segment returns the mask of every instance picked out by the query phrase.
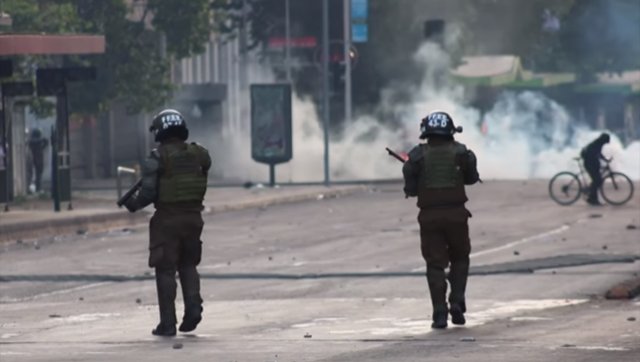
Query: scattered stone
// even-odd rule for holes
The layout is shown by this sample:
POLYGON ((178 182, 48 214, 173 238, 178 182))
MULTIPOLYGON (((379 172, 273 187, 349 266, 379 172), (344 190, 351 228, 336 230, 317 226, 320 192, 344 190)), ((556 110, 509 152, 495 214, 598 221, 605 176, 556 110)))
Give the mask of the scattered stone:
POLYGON ((149 276, 152 274, 149 272, 144 272, 144 276, 149 276))
POLYGON ((592 214, 588 217, 593 218, 601 218, 602 216, 602 214, 592 214))
POLYGON ((272 258, 271 255, 270 257, 269 255, 268 260, 270 260, 271 262, 272 258))
POLYGON ((84 301, 84 299, 85 298, 81 297, 80 296, 79 301, 84 301))
POLYGON ((56 314, 51 314, 50 313, 49 318, 60 318, 63 316, 56 314))
POLYGON ((376 268, 379 268, 379 265, 376 265, 376 268))
POLYGON ((295 261, 297 259, 294 257, 291 259, 295 261))
POLYGON ((474 342, 477 340, 473 337, 464 337, 459 340, 462 342, 474 342))
POLYGON ((231 265, 231 262, 229 261, 228 260, 227 265, 231 265))
POLYGON ((183 348, 183 344, 181 343, 176 343, 174 344, 173 345, 173 349, 181 349, 183 348))
POLYGON ((24 243, 23 240, 20 239, 16 241, 16 244, 22 245, 24 243))
POLYGON ((514 251, 514 255, 520 255, 519 251, 514 251))
POLYGON ((552 274, 556 274, 556 271, 552 271, 552 274))
POLYGON ((36 245, 35 248, 35 250, 40 250, 40 246, 38 245, 36 245))
POLYGON ((324 199, 324 195, 323 194, 319 194, 316 199, 319 201, 324 199))
POLYGON ((566 237, 565 239, 563 236, 562 241, 566 241, 566 237))
POLYGON ((137 299, 136 300, 135 302, 138 304, 141 304, 141 299, 139 298, 137 299))
POLYGON ((634 317, 631 317, 627 318, 627 321, 632 321, 630 322, 636 321, 636 318, 634 317))
POLYGON ((631 225, 627 225, 626 229, 629 230, 634 230, 638 228, 634 225, 630 224, 631 225))
POLYGON ((608 248, 608 246, 607 245, 603 245, 602 248, 603 250, 607 250, 608 248))
POLYGON ((572 344, 565 344, 561 346, 564 348, 573 348, 577 346, 573 344, 572 344))
POLYGON ((304 335, 304 338, 312 338, 312 335, 307 333, 304 335))
POLYGON ((77 230, 77 235, 84 235, 88 232, 85 230, 79 229, 81 230, 77 230))

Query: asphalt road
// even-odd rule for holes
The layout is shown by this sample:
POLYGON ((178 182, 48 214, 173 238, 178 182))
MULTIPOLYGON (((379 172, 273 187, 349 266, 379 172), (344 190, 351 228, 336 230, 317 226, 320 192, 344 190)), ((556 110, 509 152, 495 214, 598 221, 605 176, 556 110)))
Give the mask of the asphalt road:
MULTIPOLYGON (((640 270, 640 263, 612 263, 540 270, 527 274, 495 274, 469 278, 467 326, 440 331, 430 331, 430 302, 419 249, 416 200, 405 200, 398 186, 388 185, 364 194, 208 216, 204 238, 205 248, 202 266, 205 317, 195 333, 166 340, 149 334, 157 322, 155 286, 147 267, 147 230, 81 236, 33 245, 13 245, 0 253, 0 277, 14 276, 13 280, 0 282, 0 361, 165 361, 174 360, 229 361, 397 361, 471 361, 482 362, 519 361, 637 361, 640 354, 640 301, 607 301, 601 297, 612 285, 635 276, 640 270), (142 280, 116 282, 100 279, 97 275, 137 277, 142 280), (415 272, 403 277, 392 277, 397 272, 415 272), (340 273, 362 273, 346 278, 340 273), (312 274, 314 278, 287 279, 312 274), (173 349, 174 343, 182 343, 182 349, 173 349), (76 276, 64 281, 64 275, 76 276), (267 278, 276 273, 281 278, 267 278)), ((558 207, 546 196, 546 182, 488 182, 469 188, 474 267, 570 254, 640 255, 640 231, 626 226, 640 226, 640 197, 623 207, 592 208, 580 203, 570 207, 558 207)))

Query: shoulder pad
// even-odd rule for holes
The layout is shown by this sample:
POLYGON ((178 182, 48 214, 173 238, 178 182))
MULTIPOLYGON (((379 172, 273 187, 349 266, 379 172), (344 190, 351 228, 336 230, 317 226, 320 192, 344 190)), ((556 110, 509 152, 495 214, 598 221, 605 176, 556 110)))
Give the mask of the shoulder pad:
POLYGON ((466 153, 468 150, 466 146, 467 145, 461 144, 463 143, 456 142, 457 152, 457 153, 462 154, 466 153))
POLYGON ((423 157, 424 153, 422 146, 423 145, 417 145, 408 153, 409 161, 415 161, 419 160, 423 157))
POLYGON ((154 148, 151 152, 151 157, 153 157, 159 160, 161 157, 160 151, 156 148, 154 148))

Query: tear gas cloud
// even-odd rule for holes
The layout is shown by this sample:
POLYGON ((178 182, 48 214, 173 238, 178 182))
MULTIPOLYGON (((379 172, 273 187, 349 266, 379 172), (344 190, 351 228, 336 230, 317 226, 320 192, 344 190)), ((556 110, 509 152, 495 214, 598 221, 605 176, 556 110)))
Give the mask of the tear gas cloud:
MULTIPOLYGON (((505 92, 492 109, 483 116, 478 110, 465 104, 463 87, 447 80, 449 61, 446 53, 436 44, 424 43, 416 53, 413 59, 425 69, 422 81, 417 85, 381 90, 380 110, 397 115, 404 125, 394 130, 373 116, 361 116, 348 123, 339 136, 330 136, 330 154, 331 176, 333 180, 355 180, 401 178, 401 164, 386 153, 385 146, 405 153, 419 141, 419 121, 431 111, 442 110, 450 113, 456 124, 464 128, 463 133, 456 135, 456 139, 465 144, 477 154, 480 174, 483 179, 514 179, 549 178, 559 171, 570 170, 578 171, 574 158, 579 156, 580 149, 606 131, 592 129, 574 120, 562 106, 536 92, 505 92), (401 89, 405 92, 411 86, 412 99, 407 103, 399 104, 394 102, 396 92, 401 89), (478 126, 485 121, 488 132, 484 135, 478 126)), ((324 149, 322 123, 311 100, 293 95, 293 158, 289 163, 276 166, 276 182, 315 182, 324 180, 324 149)), ((224 154, 226 158, 215 159, 223 170, 225 178, 239 178, 243 180, 264 181, 268 179, 268 166, 253 162, 250 153, 250 129, 244 129, 213 140, 210 146, 214 157, 218 154, 224 154)), ((607 157, 614 156, 613 168, 625 173, 634 180, 640 180, 640 144, 637 140, 626 147, 612 134, 611 142, 603 151, 607 157)), ((276 80, 268 69, 253 64, 251 83, 270 83, 276 80)))

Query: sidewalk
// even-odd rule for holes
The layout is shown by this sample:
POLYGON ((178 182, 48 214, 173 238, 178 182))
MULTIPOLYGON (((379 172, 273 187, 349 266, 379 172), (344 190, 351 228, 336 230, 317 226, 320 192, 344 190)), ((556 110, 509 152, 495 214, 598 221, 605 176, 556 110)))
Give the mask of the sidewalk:
MULTIPOLYGON (((140 226, 146 224, 154 209, 151 205, 144 210, 133 214, 124 209, 117 208, 116 203, 117 196, 114 190, 108 191, 86 191, 74 192, 73 209, 68 211, 68 203, 62 203, 60 212, 54 212, 52 200, 31 200, 19 205, 11 205, 9 212, 0 211, 0 243, 39 238, 46 236, 69 235, 91 231, 102 231, 110 229, 140 226)), ((209 188, 205 202, 205 214, 252 208, 299 201, 322 199, 364 191, 366 187, 362 185, 326 186, 296 186, 276 188, 209 188)))

